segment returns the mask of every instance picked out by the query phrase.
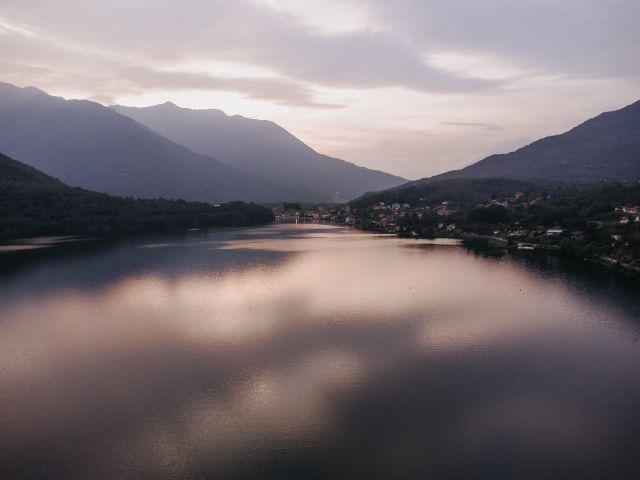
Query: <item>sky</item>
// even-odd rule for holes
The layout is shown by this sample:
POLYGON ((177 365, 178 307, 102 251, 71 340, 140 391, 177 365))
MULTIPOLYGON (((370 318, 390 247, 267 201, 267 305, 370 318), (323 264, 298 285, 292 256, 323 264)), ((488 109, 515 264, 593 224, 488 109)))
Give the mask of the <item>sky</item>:
POLYGON ((508 152, 544 136, 560 133, 604 111, 615 110, 640 99, 640 0, 103 0, 94 3, 83 0, 2 0, 0 7, 0 80, 22 86, 34 86, 67 98, 87 98, 105 104, 144 106, 170 101, 188 108, 218 108, 228 113, 276 121, 319 152, 369 167, 415 179, 463 167, 493 153, 508 152))

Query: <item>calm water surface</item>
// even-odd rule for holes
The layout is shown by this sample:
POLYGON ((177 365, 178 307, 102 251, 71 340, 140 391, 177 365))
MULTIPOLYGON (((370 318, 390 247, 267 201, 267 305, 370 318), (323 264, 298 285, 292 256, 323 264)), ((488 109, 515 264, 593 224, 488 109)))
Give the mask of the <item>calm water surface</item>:
POLYGON ((636 291, 598 274, 507 258, 484 258, 459 246, 373 235, 342 228, 313 225, 278 225, 255 229, 227 230, 128 242, 99 248, 73 247, 73 253, 38 248, 37 258, 0 254, 0 479, 434 478, 561 478, 628 479, 640 477, 640 298, 636 291))

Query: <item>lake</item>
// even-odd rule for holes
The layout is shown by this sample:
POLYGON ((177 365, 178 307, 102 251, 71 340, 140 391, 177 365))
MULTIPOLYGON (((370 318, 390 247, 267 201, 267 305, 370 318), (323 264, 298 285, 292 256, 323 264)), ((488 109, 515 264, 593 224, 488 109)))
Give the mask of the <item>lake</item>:
POLYGON ((598 269, 548 257, 485 256, 452 242, 405 239, 324 225, 274 225, 250 229, 214 230, 96 245, 88 242, 0 254, 0 477, 10 479, 429 478, 537 479, 544 478, 636 478, 640 465, 640 296, 634 287, 598 269))

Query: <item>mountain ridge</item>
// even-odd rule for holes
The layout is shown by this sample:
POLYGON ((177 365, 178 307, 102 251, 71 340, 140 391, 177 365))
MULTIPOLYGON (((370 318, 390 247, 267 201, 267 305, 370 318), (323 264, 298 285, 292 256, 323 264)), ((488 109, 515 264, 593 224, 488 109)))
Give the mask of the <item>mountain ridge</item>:
POLYGON ((385 190, 368 192, 349 203, 353 206, 364 206, 377 201, 414 203, 421 198, 432 196, 436 193, 443 196, 442 201, 448 195, 452 197, 467 196, 469 190, 476 190, 484 195, 528 189, 534 186, 555 187, 566 184, 631 183, 640 182, 640 100, 619 109, 601 113, 562 133, 541 138, 509 153, 491 155, 464 168, 413 181, 385 190), (532 170, 525 169, 533 164, 532 170), (622 165, 618 164, 621 157, 622 165))
POLYGON ((171 102, 147 107, 129 107, 118 105, 110 106, 116 111, 128 116, 167 137, 199 153, 216 157, 232 166, 260 175, 289 194, 288 200, 317 201, 328 201, 337 194, 342 199, 352 199, 372 189, 385 188, 403 183, 407 180, 384 172, 369 169, 319 153, 273 121, 253 119, 239 115, 229 115, 218 109, 193 109, 180 107, 171 102))
POLYGON ((0 150, 36 168, 69 184, 115 195, 148 198, 162 197, 215 202, 234 200, 269 201, 279 200, 278 192, 268 181, 257 175, 234 168, 216 159, 195 153, 131 119, 97 103, 87 100, 67 100, 61 97, 55 97, 33 87, 22 88, 0 82, 0 150))
POLYGON ((608 180, 619 181, 640 181, 640 100, 619 109, 601 113, 594 117, 586 120, 563 133, 544 137, 511 152, 491 155, 461 169, 447 172, 416 181, 435 181, 450 178, 513 178, 521 180, 540 180, 585 183, 608 180))

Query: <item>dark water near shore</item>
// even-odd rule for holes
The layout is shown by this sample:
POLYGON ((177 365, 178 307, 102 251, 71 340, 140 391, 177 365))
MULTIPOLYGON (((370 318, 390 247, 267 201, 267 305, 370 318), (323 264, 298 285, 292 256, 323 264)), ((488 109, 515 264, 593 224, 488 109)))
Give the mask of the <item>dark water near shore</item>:
POLYGON ((104 245, 88 243, 0 255, 0 479, 429 478, 561 478, 626 479, 640 476, 640 297, 636 288, 597 269, 548 257, 485 257, 454 244, 400 239, 322 225, 276 225, 257 229, 225 230, 104 245))

